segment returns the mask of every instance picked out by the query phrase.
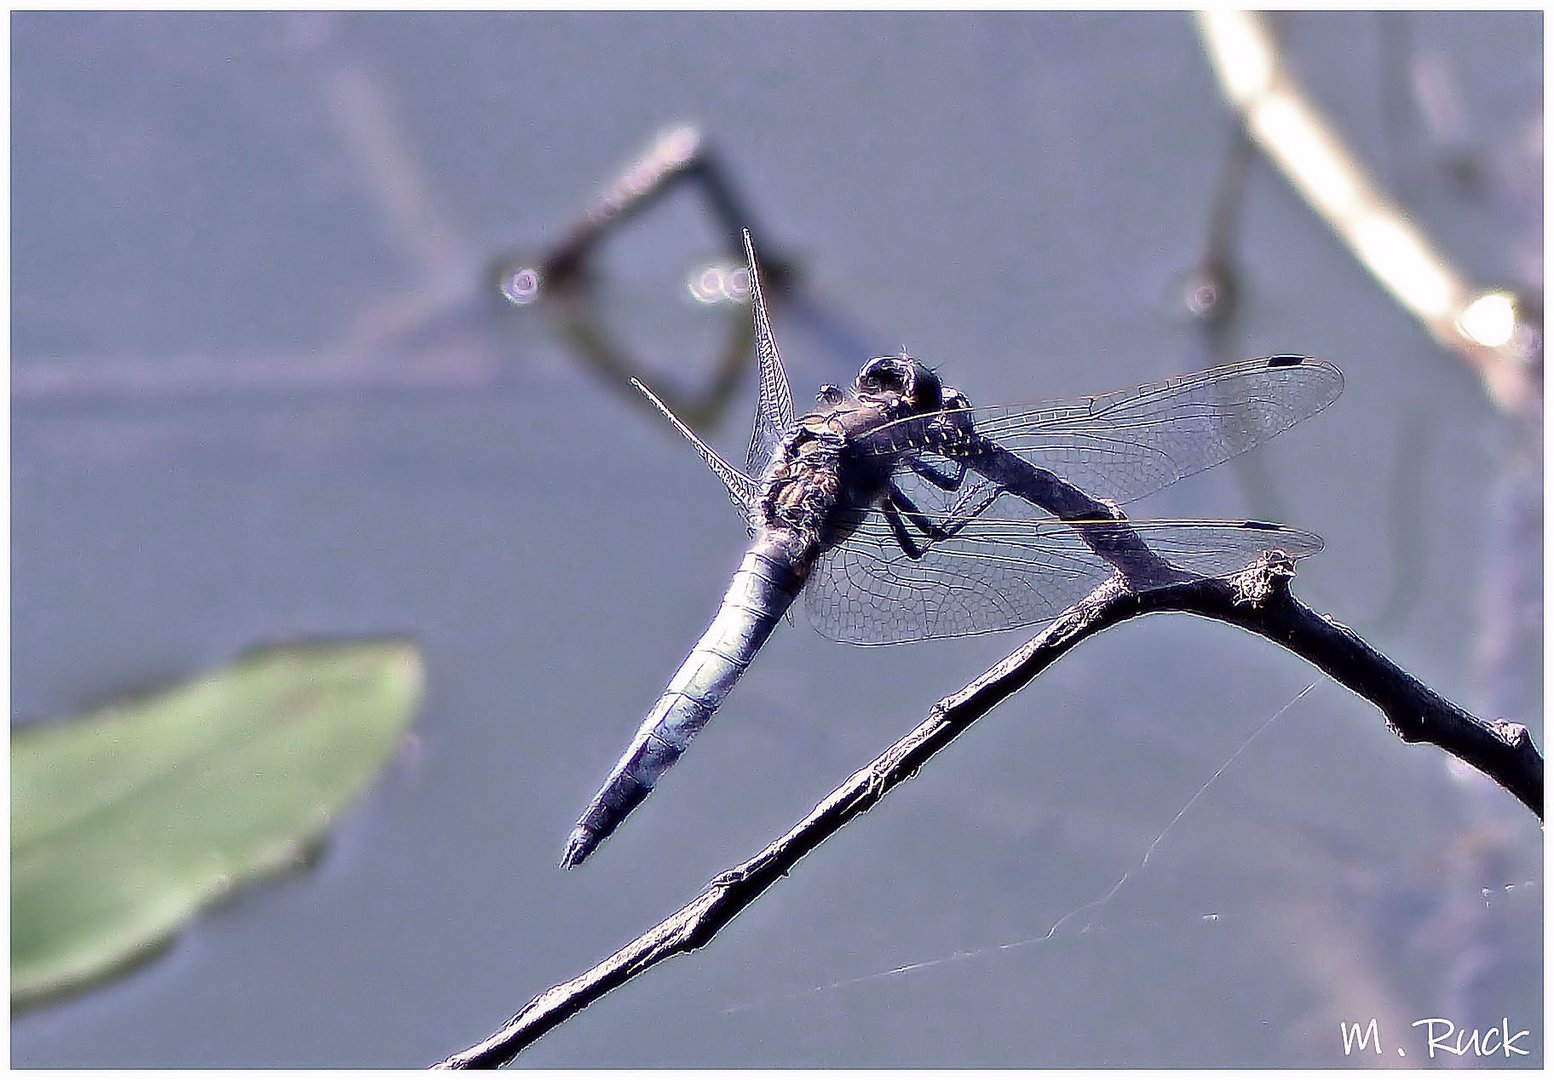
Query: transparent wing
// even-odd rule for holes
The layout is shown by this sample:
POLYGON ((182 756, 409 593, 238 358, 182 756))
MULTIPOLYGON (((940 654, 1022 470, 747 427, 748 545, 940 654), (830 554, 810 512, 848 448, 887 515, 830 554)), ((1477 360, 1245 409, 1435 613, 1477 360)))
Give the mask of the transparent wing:
MULTIPOLYGON (((813 625, 829 638, 854 644, 878 645, 984 633, 1037 624, 1052 619, 1115 573, 1111 566, 1097 557, 1070 526, 1049 517, 976 519, 952 537, 929 544, 916 559, 905 553, 882 513, 869 513, 846 539, 822 554, 805 589, 805 609, 813 625)), ((1247 567, 1266 551, 1278 550, 1298 559, 1322 550, 1320 537, 1298 529, 1255 522, 1187 521, 1130 521, 1126 523, 1155 552, 1185 572, 1198 577, 1225 576, 1247 567)))
POLYGON ((863 452, 897 455, 914 450, 954 457, 955 447, 935 444, 934 432, 945 430, 944 418, 970 422, 978 434, 1035 465, 1051 471, 1094 496, 1126 503, 1222 462, 1257 445, 1326 407, 1339 396, 1344 382, 1340 371, 1329 363, 1309 357, 1286 355, 1251 360, 1122 391, 1026 407, 981 407, 936 414, 938 419, 910 418, 877 428, 858 442, 863 452))
POLYGON ((761 290, 755 256, 749 231, 743 233, 752 298, 755 341, 759 365, 760 388, 751 441, 747 454, 745 475, 757 480, 764 476, 779 442, 793 428, 794 414, 790 386, 769 324, 761 290))
POLYGON ((652 404, 657 407, 679 432, 691 442, 705 462, 725 485, 732 503, 748 516, 754 505, 759 494, 759 483, 735 469, 730 465, 677 417, 659 398, 638 379, 632 377, 631 384, 647 397, 652 404))

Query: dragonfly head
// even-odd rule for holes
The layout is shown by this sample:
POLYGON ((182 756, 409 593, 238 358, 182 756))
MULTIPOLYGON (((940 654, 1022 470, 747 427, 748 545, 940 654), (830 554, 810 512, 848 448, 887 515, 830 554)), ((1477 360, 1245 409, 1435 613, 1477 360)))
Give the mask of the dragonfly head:
POLYGON ((889 412, 901 416, 936 412, 944 407, 944 390, 937 375, 915 358, 904 354, 874 358, 864 366, 855 380, 853 390, 859 399, 881 404, 889 412))

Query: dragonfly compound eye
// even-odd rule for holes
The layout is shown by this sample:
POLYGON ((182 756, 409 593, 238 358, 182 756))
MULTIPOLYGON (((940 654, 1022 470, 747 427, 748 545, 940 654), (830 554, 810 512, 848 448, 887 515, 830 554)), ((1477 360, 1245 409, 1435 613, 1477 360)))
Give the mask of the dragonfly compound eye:
POLYGON ((891 396, 919 411, 936 411, 940 406, 940 384, 937 376, 918 361, 905 355, 874 358, 862 369, 855 383, 858 392, 878 397, 891 396))
POLYGON ((856 380, 858 391, 877 394, 887 393, 904 394, 909 390, 911 375, 909 368, 896 357, 879 357, 869 361, 861 371, 856 380))

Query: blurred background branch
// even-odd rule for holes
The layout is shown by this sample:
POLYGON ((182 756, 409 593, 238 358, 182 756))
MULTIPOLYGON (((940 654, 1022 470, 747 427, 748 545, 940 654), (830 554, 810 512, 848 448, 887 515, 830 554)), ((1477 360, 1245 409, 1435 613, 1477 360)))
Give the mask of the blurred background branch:
POLYGON ((1454 351, 1479 373, 1491 398, 1502 408, 1514 412, 1536 408, 1541 396, 1541 309, 1536 300, 1499 287, 1486 288, 1471 283, 1384 192, 1286 68, 1264 16, 1242 10, 1216 9, 1197 13, 1198 28, 1227 98, 1240 114, 1249 135, 1378 282, 1443 345, 1454 351))

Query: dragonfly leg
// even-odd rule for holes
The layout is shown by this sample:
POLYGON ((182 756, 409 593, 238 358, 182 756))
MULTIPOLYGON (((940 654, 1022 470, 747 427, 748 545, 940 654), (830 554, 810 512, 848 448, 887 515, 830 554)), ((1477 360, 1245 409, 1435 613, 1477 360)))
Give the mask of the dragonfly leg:
POLYGON ((1003 489, 994 486, 971 510, 946 519, 941 524, 921 511, 914 502, 892 482, 879 505, 901 550, 911 559, 918 560, 933 543, 950 539, 979 516, 1003 493, 1003 489), (914 540, 906 528, 909 521, 927 540, 926 545, 914 540))
POLYGON ((926 547, 917 543, 908 532, 896 500, 905 498, 893 489, 880 501, 880 508, 900 549, 909 559, 916 560, 920 559, 926 551, 926 547))
POLYGON ((958 490, 964 480, 967 470, 967 463, 961 459, 957 459, 957 471, 953 477, 918 459, 912 458, 905 462, 907 468, 923 479, 941 490, 953 492, 958 490))

